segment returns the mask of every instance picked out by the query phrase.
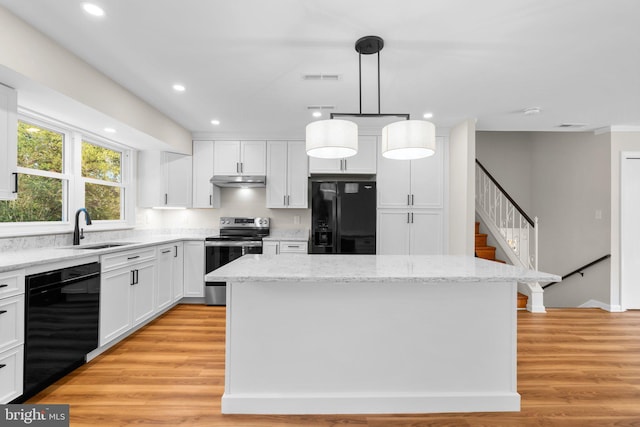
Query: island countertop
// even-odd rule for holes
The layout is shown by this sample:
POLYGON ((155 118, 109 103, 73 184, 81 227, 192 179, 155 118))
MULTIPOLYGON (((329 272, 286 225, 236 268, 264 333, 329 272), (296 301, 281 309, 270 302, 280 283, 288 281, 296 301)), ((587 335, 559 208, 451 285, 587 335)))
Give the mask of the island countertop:
POLYGON ((456 282, 542 282, 561 281, 560 276, 526 269, 469 256, 444 255, 420 256, 386 255, 334 255, 288 254, 286 255, 246 255, 206 275, 206 281, 243 282, 279 282, 283 281, 310 282, 328 281, 335 282, 456 282))

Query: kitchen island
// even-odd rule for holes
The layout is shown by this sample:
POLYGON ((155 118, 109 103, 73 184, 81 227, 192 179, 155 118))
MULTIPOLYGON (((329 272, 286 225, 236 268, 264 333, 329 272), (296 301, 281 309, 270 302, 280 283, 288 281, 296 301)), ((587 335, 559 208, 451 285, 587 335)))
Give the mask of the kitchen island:
POLYGON ((520 397, 516 388, 516 282, 557 281, 559 277, 471 257, 457 256, 302 255, 247 255, 208 274, 206 281, 227 281, 227 319, 225 392, 222 398, 222 412, 252 414, 396 413, 519 411, 520 397))

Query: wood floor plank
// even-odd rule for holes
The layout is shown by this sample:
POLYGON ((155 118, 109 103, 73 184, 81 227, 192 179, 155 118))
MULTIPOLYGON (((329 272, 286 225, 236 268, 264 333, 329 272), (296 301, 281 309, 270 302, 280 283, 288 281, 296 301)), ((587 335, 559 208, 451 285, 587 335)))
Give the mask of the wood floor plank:
POLYGON ((28 403, 69 403, 72 426, 120 426, 141 425, 194 426, 291 427, 295 426, 340 427, 360 426, 377 427, 477 426, 640 426, 640 312, 609 313, 596 309, 574 309, 550 310, 545 315, 518 311, 518 390, 522 397, 522 411, 505 413, 364 415, 268 416, 224 415, 220 414, 220 399, 224 389, 225 327, 225 308, 194 305, 180 305, 86 365, 80 368, 31 399, 28 403))

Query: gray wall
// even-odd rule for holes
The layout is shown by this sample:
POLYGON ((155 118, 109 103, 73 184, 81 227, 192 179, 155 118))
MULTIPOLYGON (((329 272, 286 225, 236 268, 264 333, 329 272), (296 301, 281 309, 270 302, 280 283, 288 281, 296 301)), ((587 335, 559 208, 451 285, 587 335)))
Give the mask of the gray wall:
MULTIPOLYGON (((477 157, 502 185, 531 217, 538 216, 540 225, 539 244, 539 268, 543 271, 563 275, 610 252, 610 181, 611 177, 610 154, 610 134, 596 135, 584 132, 477 132, 477 157), (596 211, 601 211, 601 218, 596 220, 596 211)), ((577 275, 545 291, 545 306, 550 307, 575 307, 593 300, 606 304, 610 303, 609 263, 607 262, 586 270, 584 276, 577 275)))

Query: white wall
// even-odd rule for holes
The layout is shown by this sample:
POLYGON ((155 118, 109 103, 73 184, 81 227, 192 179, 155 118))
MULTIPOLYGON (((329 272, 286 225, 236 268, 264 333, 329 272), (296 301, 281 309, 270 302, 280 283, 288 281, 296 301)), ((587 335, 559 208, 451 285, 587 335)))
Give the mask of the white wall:
POLYGON ((532 133, 526 132, 476 132, 476 157, 480 162, 525 212, 531 217, 531 188, 532 164, 531 160, 532 140, 532 133))
POLYGON ((266 209, 266 192, 264 188, 247 189, 231 188, 221 188, 221 209, 154 210, 150 209, 138 209, 138 224, 140 228, 179 229, 191 228, 218 229, 220 216, 226 216, 270 217, 272 230, 310 229, 311 223, 311 209, 266 209))
MULTIPOLYGON (((5 9, 0 6, 0 26, 2 33, 0 40, 0 51, 1 65, 30 80, 65 97, 70 98, 155 138, 169 145, 174 151, 191 155, 191 136, 190 132, 118 84, 5 9)), ((19 105, 21 105, 19 90, 19 105)))
POLYGON ((475 120, 468 120, 451 129, 449 148, 449 210, 449 254, 474 256, 475 190, 475 120))

